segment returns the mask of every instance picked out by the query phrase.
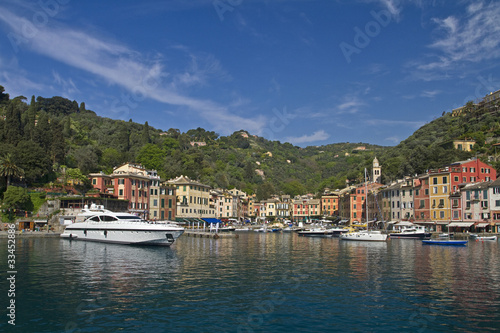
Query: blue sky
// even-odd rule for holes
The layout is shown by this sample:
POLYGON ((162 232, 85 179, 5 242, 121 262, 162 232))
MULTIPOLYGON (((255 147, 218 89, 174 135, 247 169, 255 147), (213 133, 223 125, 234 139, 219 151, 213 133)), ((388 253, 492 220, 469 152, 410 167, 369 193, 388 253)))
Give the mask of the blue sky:
POLYGON ((422 125, 461 105, 500 88, 500 1, 488 1, 304 0, 245 0, 97 1, 53 0, 25 1, 3 0, 0 4, 0 83, 11 96, 61 96, 81 102, 100 116, 143 123, 160 129, 179 128, 182 132, 199 127, 225 135, 241 129, 266 138, 300 146, 321 145, 339 142, 362 142, 384 145, 394 145, 405 139, 422 125))

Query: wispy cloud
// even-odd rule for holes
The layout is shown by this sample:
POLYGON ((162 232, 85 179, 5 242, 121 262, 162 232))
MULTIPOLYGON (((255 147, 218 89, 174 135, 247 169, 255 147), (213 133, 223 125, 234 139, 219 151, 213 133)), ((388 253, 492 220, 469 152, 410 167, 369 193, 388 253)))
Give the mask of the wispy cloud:
POLYGON ((290 143, 295 144, 304 144, 306 143, 317 142, 326 140, 331 136, 323 130, 319 130, 310 135, 305 135, 298 137, 287 137, 285 140, 290 143))
POLYGON ((55 83, 60 86, 61 89, 58 90, 62 91, 61 90, 63 91, 63 96, 67 97, 71 96, 75 93, 79 92, 79 91, 72 79, 65 79, 59 75, 56 71, 52 71, 53 78, 55 83))
POLYGON ((435 18, 431 21, 437 26, 435 33, 438 37, 428 47, 437 52, 430 56, 434 59, 426 62, 417 61, 410 65, 416 69, 413 73, 414 78, 430 81, 439 79, 448 78, 451 72, 462 71, 461 66, 465 64, 478 63, 493 59, 498 59, 500 56, 500 40, 498 37, 500 33, 500 3, 493 1, 487 4, 480 2, 475 3, 467 6, 465 15, 459 16, 450 16, 443 18, 435 18))
POLYGON ((441 91, 439 90, 431 90, 433 91, 425 90, 427 91, 423 91, 420 96, 423 97, 429 98, 433 98, 437 95, 441 93, 441 91))
POLYGON ((352 114, 358 113, 361 107, 365 106, 366 104, 360 100, 357 96, 354 96, 350 95, 352 96, 347 96, 343 98, 344 101, 339 105, 337 107, 339 115, 345 113, 352 114))
MULTIPOLYGON (((194 112, 214 126, 216 130, 225 133, 242 128, 259 134, 265 126, 266 120, 264 116, 249 118, 237 115, 236 111, 210 100, 195 98, 190 96, 184 90, 194 85, 205 84, 210 76, 217 75, 222 72, 221 67, 217 60, 207 56, 200 66, 200 59, 195 56, 191 56, 191 62, 186 71, 180 72, 173 69, 167 70, 160 59, 149 60, 141 54, 118 42, 100 38, 90 35, 85 32, 71 29, 51 21, 51 24, 37 28, 36 37, 28 40, 22 47, 27 47, 37 53, 92 74, 105 80, 111 85, 119 86, 133 93, 139 93, 143 96, 159 102, 181 107, 185 107, 194 112)), ((5 8, 0 8, 0 20, 5 22, 14 34, 21 36, 26 32, 22 29, 31 24, 26 18, 19 16, 5 8)))

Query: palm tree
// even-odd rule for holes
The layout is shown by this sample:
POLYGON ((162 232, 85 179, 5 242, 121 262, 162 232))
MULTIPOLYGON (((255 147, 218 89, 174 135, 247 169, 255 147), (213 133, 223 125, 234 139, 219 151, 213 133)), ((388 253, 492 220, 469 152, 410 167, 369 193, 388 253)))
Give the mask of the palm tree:
POLYGON ((24 170, 13 163, 12 159, 12 155, 8 152, 6 155, 1 158, 0 159, 0 175, 1 177, 5 177, 7 181, 7 187, 9 187, 11 178, 13 177, 16 178, 22 178, 24 175, 24 170))

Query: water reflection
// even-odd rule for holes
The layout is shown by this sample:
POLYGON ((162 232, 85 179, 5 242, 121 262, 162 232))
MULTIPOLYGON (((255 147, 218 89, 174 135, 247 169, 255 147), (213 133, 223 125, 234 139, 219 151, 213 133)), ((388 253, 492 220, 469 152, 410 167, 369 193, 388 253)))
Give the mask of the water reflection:
MULTIPOLYGON (((54 240, 20 240, 18 246, 19 271, 23 273, 19 281, 19 308, 24 309, 19 315, 19 330, 25 332, 84 332, 125 330, 182 332, 187 331, 407 331, 491 330, 500 324, 500 268, 498 243, 470 243, 465 247, 422 246, 419 240, 391 240, 385 243, 347 242, 334 238, 299 237, 295 234, 262 233, 246 233, 237 238, 210 239, 181 236, 171 248, 142 247, 54 240)), ((0 253, 6 253, 4 243, 0 253)))

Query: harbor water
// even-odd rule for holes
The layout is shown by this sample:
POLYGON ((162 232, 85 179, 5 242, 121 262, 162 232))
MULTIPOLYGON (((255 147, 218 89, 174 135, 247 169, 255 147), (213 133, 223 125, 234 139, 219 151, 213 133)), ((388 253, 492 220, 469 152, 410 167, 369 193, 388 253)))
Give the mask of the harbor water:
MULTIPOLYGON (((15 326, 9 324, 6 309, 9 305, 7 297, 2 297, 3 317, 0 324, 1 332, 305 332, 443 332, 447 331, 484 332, 500 330, 500 251, 498 242, 469 242, 466 247, 424 245, 418 240, 393 239, 385 243, 371 243, 342 241, 337 238, 318 238, 300 237, 296 234, 245 232, 234 238, 211 239, 181 236, 171 248, 130 246, 44 238, 18 238, 16 247, 15 326)), ((5 276, 7 271, 7 239, 0 239, 1 267, 5 276)), ((0 291, 7 296, 9 281, 4 277, 0 283, 0 291)))

